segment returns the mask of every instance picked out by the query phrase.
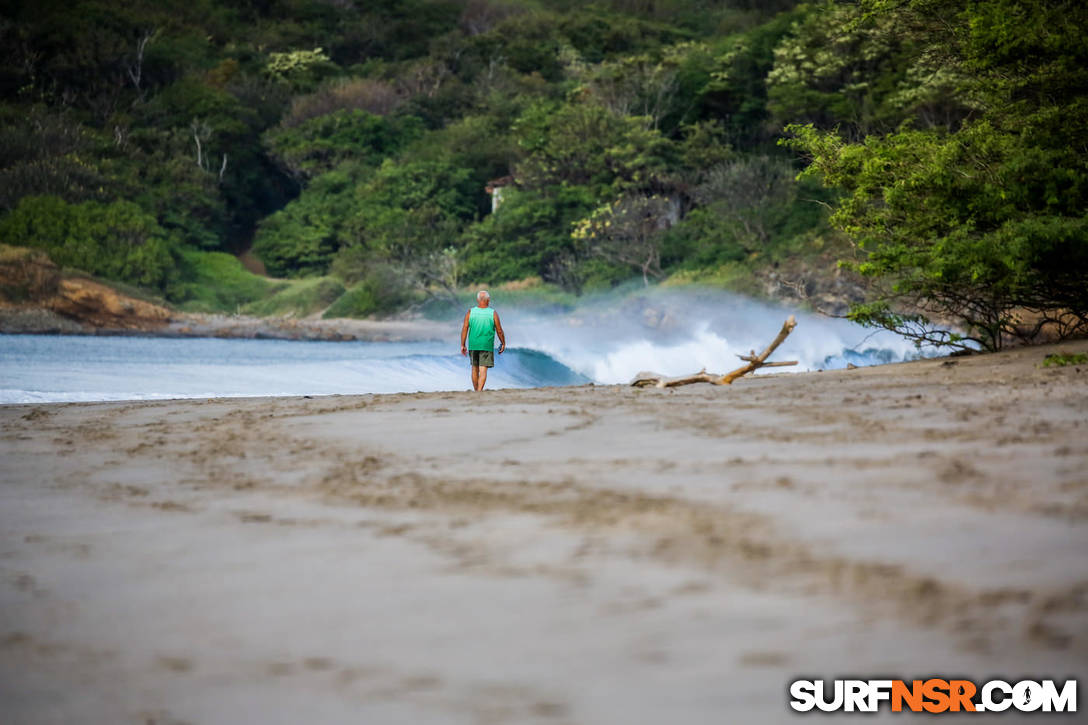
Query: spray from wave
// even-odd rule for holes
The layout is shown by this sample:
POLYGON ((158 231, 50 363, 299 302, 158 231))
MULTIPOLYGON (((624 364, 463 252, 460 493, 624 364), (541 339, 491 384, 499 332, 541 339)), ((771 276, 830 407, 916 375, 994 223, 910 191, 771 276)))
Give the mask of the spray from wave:
MULTIPOLYGON (((777 351, 774 359, 800 361, 796 368, 774 368, 775 372, 844 368, 848 363, 860 366, 908 360, 931 353, 918 351, 912 343, 886 331, 873 332, 848 321, 807 313, 715 290, 654 288, 640 293, 588 303, 567 314, 545 313, 516 309, 502 310, 502 320, 509 336, 530 349, 540 350, 600 384, 625 383, 641 371, 650 370, 667 375, 679 375, 703 369, 722 373, 739 365, 737 356, 762 349, 774 338, 786 317, 793 313, 799 321, 796 329, 777 351)), ((496 304, 501 309, 501 293, 496 304)))

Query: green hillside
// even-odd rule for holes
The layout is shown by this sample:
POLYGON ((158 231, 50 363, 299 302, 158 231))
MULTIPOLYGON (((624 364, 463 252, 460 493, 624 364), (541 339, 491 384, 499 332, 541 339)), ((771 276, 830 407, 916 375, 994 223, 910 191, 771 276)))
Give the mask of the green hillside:
POLYGON ((947 0, 865 0, 855 4, 741 0, 616 0, 588 3, 557 0, 128 0, 6 2, 1 12, 0 243, 42 248, 59 264, 150 290, 184 310, 364 316, 455 303, 469 285, 543 286, 535 294, 575 296, 637 279, 643 284, 700 282, 760 295, 774 279, 804 296, 839 275, 838 259, 867 286, 850 313, 857 321, 960 345, 965 339, 933 331, 927 320, 952 321, 983 347, 1000 347, 1031 322, 1058 317, 1066 335, 1088 327, 1088 153, 1088 12, 1081 3, 947 0), (235 257, 248 250, 262 261, 271 279, 248 272, 235 257))

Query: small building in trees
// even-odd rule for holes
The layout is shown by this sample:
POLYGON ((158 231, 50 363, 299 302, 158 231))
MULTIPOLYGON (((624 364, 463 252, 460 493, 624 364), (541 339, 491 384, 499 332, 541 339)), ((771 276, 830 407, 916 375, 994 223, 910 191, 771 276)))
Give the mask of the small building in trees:
POLYGON ((502 202, 502 194, 504 188, 514 183, 514 177, 510 175, 490 180, 485 188, 486 192, 491 196, 491 210, 493 214, 502 202))

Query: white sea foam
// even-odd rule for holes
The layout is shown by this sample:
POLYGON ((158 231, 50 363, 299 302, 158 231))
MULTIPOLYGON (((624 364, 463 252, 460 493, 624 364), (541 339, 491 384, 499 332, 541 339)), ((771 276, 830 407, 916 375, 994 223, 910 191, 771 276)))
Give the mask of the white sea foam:
MULTIPOLYGON (((209 391, 201 393, 179 393, 175 394, 117 391, 62 391, 40 390, 0 389, 0 404, 66 403, 71 402, 95 402, 147 400, 197 399, 243 397, 260 397, 264 395, 278 395, 274 392, 245 394, 216 391, 209 391)), ((278 394, 285 395, 290 393, 283 392, 278 394)))
POLYGON ((767 373, 841 368, 849 364, 870 365, 911 359, 921 354, 912 343, 885 331, 875 333, 850 322, 764 303, 721 292, 650 291, 644 297, 589 305, 569 315, 545 315, 514 310, 502 317, 510 335, 525 336, 528 347, 541 350, 600 384, 625 383, 641 371, 650 370, 667 375, 680 375, 704 369, 722 373, 742 364, 736 356, 762 351, 778 332, 787 315, 794 314, 798 326, 777 351, 774 360, 798 360, 797 367, 766 369, 767 373))

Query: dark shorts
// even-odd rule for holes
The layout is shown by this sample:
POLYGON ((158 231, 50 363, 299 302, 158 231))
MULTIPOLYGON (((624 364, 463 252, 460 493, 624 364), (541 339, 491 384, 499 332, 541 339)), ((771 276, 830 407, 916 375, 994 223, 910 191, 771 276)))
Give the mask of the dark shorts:
POLYGON ((473 367, 481 366, 489 368, 494 366, 494 350, 470 350, 469 353, 470 362, 473 367))

